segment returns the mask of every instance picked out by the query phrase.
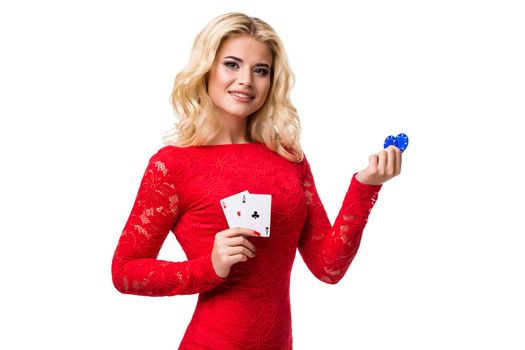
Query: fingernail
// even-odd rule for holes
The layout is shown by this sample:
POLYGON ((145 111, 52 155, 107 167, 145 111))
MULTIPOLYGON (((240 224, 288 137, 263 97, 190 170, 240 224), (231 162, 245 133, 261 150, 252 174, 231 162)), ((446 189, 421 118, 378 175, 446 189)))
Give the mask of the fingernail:
POLYGON ((255 235, 260 236, 260 233, 256 231, 252 231, 252 233, 257 234, 255 235))

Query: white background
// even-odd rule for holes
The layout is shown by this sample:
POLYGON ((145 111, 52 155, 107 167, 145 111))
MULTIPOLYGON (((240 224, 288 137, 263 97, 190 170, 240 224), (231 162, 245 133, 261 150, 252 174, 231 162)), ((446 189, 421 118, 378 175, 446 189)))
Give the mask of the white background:
MULTIPOLYGON (((368 155, 379 150, 386 135, 406 132, 410 138, 401 176, 384 185, 365 231, 360 251, 342 282, 330 286, 315 279, 297 254, 291 281, 294 340, 295 349, 525 349, 524 215, 523 126, 517 127, 525 115, 525 14, 520 1, 330 1, 290 4, 284 1, 109 1, 3 1, 0 6, 0 153, 1 157, 0 230, 0 349, 176 349, 194 310, 197 295, 156 298, 121 295, 112 286, 110 272, 111 258, 149 157, 162 146, 160 137, 175 121, 168 99, 175 75, 186 63, 194 37, 215 15, 237 10, 267 21, 282 37, 297 80, 292 97, 303 124, 302 144, 314 172, 318 189, 330 219, 334 221, 352 174, 367 165, 368 155)), ((176 241, 171 235, 160 255, 168 260, 185 259, 176 241)))

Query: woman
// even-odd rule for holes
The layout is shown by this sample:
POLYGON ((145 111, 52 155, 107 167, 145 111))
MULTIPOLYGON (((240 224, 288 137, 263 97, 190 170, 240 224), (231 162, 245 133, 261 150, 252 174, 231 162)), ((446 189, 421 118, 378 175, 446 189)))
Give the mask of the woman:
POLYGON ((310 167, 299 145, 300 121, 288 97, 293 80, 282 43, 272 28, 261 20, 238 13, 229 13, 213 19, 195 39, 189 64, 176 78, 171 100, 180 121, 166 139, 167 145, 151 157, 129 218, 124 228, 113 258, 112 271, 114 285, 122 293, 155 296, 199 293, 198 303, 179 349, 292 349, 292 336, 289 291, 290 275, 297 248, 310 271, 323 282, 335 284, 343 277, 357 251, 363 230, 382 184, 401 172, 401 153, 396 147, 391 147, 371 156, 368 167, 353 176, 339 215, 332 227, 317 193, 310 167), (271 196, 271 237, 259 237, 258 232, 242 227, 229 230, 219 200, 245 190, 271 196), (171 230, 187 254, 188 261, 172 262, 156 260, 163 242, 171 230))

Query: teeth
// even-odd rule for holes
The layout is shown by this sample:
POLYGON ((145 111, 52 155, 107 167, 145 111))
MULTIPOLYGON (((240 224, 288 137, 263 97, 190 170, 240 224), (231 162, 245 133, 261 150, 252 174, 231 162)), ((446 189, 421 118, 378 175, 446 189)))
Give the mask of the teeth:
POLYGON ((250 99, 251 97, 247 95, 239 93, 231 92, 231 94, 239 97, 244 98, 250 99))

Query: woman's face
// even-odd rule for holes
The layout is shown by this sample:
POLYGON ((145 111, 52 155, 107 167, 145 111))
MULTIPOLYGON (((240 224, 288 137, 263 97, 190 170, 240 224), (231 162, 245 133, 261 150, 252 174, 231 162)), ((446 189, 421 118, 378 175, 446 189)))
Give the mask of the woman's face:
POLYGON ((272 62, 272 54, 266 45, 249 35, 244 35, 226 39, 219 48, 208 77, 208 93, 212 102, 219 112, 223 119, 227 118, 231 121, 248 116, 257 111, 265 102, 270 86, 270 73, 272 62))

